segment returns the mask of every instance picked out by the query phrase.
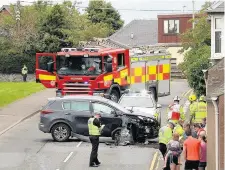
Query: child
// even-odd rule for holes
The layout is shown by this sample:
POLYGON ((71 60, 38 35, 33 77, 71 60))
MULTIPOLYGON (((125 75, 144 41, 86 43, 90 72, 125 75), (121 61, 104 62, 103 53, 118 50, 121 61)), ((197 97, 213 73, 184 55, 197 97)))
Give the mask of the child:
POLYGON ((167 149, 168 151, 165 157, 165 161, 164 170, 170 169, 171 170, 176 170, 178 165, 180 165, 179 160, 180 160, 179 157, 182 152, 181 147, 179 141, 179 137, 180 137, 178 133, 174 133, 173 135, 173 139, 168 143, 167 148, 169 149, 167 149))

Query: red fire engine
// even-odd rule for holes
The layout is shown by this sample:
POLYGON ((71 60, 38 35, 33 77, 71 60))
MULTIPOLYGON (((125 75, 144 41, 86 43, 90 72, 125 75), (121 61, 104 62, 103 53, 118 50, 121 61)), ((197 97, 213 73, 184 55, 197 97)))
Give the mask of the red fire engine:
POLYGON ((170 95, 170 58, 159 56, 153 60, 151 55, 147 56, 130 57, 128 49, 97 48, 75 48, 71 49, 62 49, 62 51, 57 53, 36 53, 36 82, 40 82, 47 88, 57 88, 56 92, 57 96, 70 95, 100 95, 105 94, 105 96, 110 96, 111 100, 117 102, 125 90, 130 88, 131 85, 140 84, 144 84, 144 89, 152 91, 157 100, 158 96, 170 95), (160 93, 160 88, 164 89, 164 93, 160 93))

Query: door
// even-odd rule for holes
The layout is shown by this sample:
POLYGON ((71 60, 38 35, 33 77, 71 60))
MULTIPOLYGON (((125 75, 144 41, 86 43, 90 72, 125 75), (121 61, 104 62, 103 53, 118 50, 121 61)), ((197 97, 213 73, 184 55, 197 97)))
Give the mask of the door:
POLYGON ((56 77, 55 73, 48 72, 47 70, 48 66, 47 63, 52 62, 53 60, 54 64, 54 70, 56 70, 56 54, 54 53, 37 53, 36 56, 36 81, 41 83, 47 88, 55 88, 56 83, 56 77))
POLYGON ((88 120, 91 116, 90 107, 90 102, 88 101, 67 101, 63 103, 64 113, 65 114, 70 117, 69 120, 71 125, 73 129, 73 132, 77 134, 87 136, 89 135, 88 126, 88 120))
POLYGON ((101 124, 104 124, 105 126, 102 132, 102 136, 107 137, 111 137, 111 132, 117 128, 122 126, 122 120, 121 118, 116 116, 114 113, 116 111, 115 108, 112 107, 104 103, 98 102, 92 102, 92 105, 93 113, 100 113, 101 115, 101 120, 100 118, 101 124))

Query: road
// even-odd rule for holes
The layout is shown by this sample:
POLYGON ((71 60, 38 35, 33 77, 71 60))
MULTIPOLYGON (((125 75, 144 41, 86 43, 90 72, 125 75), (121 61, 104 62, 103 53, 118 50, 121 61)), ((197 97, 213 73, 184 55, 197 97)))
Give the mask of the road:
MULTIPOLYGON (((75 169, 78 170, 85 170, 92 169, 88 167, 89 156, 91 149, 90 143, 82 142, 76 139, 72 139, 68 142, 62 143, 53 142, 50 134, 44 134, 38 130, 39 115, 37 114, 18 125, 1 136, 0 137, 0 170, 71 170, 75 169)), ((105 143, 101 143, 99 149, 99 158, 102 164, 98 169, 103 170, 152 170, 151 166, 154 155, 157 150, 157 143, 152 143, 147 146, 143 145, 133 146, 120 146, 116 147, 112 145, 106 145, 105 143)), ((172 102, 174 95, 178 95, 180 96, 189 90, 186 81, 171 81, 171 95, 159 99, 159 103, 163 106, 162 110, 163 112, 163 121, 165 124, 165 110, 167 105, 172 102)))

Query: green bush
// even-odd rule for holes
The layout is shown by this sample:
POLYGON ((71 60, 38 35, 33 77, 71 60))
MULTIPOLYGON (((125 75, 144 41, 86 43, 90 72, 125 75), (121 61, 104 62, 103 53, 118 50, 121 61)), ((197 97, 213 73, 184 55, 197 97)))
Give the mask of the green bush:
POLYGON ((8 74, 15 73, 21 73, 21 70, 24 64, 28 67, 28 73, 34 73, 35 69, 35 55, 21 54, 6 54, 0 53, 0 73, 8 74))

